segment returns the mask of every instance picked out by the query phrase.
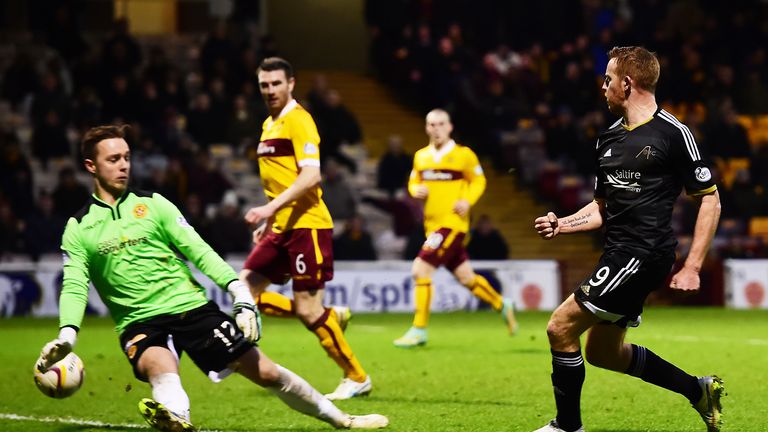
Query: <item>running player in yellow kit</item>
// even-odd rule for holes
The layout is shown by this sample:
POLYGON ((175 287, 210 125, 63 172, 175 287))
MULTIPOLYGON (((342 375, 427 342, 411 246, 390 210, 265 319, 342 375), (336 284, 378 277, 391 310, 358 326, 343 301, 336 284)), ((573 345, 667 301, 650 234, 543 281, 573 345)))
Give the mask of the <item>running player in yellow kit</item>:
POLYGON ((262 183, 269 202, 262 206, 251 208, 245 215, 245 220, 255 227, 264 222, 254 233, 256 245, 248 257, 240 276, 250 287, 254 297, 259 296, 259 308, 268 314, 298 317, 310 331, 316 334, 327 353, 344 370, 344 378, 336 390, 326 396, 333 401, 371 393, 371 380, 360 364, 345 339, 339 317, 334 309, 323 307, 324 284, 333 277, 332 229, 333 223, 329 212, 322 199, 319 148, 320 141, 316 126, 310 114, 300 106, 292 96, 295 80, 292 66, 284 59, 273 57, 264 60, 258 70, 259 87, 270 114, 265 121, 257 152, 262 183), (271 283, 283 284, 290 279, 294 280, 292 286, 294 301, 276 293, 264 293, 265 288, 271 283))
POLYGON ((466 287, 477 297, 492 306, 494 310, 501 312, 511 335, 517 331, 517 325, 511 300, 505 299, 494 289, 484 277, 475 273, 468 260, 464 242, 469 226, 469 214, 471 206, 477 202, 485 190, 486 180, 477 157, 471 149, 456 143, 450 136, 453 128, 448 112, 437 108, 426 115, 426 132, 430 140, 428 145, 416 152, 408 187, 410 194, 415 198, 425 200, 424 221, 427 238, 412 266, 412 274, 415 281, 415 314, 412 327, 401 337, 394 341, 395 347, 408 348, 426 344, 432 292, 432 275, 439 266, 443 265, 466 287))

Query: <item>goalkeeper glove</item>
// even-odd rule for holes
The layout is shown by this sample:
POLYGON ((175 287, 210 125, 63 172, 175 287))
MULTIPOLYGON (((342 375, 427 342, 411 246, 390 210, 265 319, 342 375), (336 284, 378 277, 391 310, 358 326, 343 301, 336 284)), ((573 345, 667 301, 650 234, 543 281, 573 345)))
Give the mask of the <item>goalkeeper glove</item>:
POLYGON ((241 280, 235 280, 228 285, 228 290, 233 298, 233 312, 237 326, 240 328, 249 342, 254 343, 260 339, 261 335, 261 317, 248 287, 241 280))
POLYGON ((75 344, 77 337, 77 331, 71 327, 64 327, 60 329, 59 337, 47 343, 43 348, 36 364, 37 369, 41 371, 45 371, 57 362, 61 360, 71 352, 75 344))

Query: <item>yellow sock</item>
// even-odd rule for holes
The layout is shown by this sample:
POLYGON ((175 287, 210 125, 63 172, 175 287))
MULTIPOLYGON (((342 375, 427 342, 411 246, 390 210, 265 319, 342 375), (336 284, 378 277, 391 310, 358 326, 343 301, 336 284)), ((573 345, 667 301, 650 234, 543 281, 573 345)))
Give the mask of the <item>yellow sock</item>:
POLYGON ((419 328, 426 328, 429 320, 432 294, 433 286, 432 288, 431 278, 417 278, 415 281, 415 313, 413 321, 413 326, 419 328))
POLYGON ((498 311, 502 309, 503 303, 503 298, 490 284, 487 279, 480 275, 475 275, 475 277, 470 288, 473 295, 491 305, 493 309, 498 311))
POLYGON ((330 308, 326 308, 325 313, 315 323, 308 327, 319 339, 321 344, 330 357, 342 368, 346 377, 358 382, 363 382, 367 377, 366 373, 355 356, 345 338, 343 332, 338 323, 330 308))
POLYGON ((259 311, 265 315, 281 317, 295 317, 295 309, 293 300, 281 294, 275 292, 265 291, 259 296, 258 303, 259 311))

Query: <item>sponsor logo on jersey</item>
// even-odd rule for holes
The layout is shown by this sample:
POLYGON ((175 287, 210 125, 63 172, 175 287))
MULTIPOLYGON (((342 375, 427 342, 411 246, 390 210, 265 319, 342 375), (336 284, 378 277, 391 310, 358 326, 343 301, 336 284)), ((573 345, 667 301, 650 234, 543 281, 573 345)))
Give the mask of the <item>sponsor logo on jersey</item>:
POLYGON ((257 153, 258 155, 269 154, 273 154, 276 152, 276 148, 273 146, 269 145, 264 142, 260 142, 257 149, 257 153))
POLYGON ((705 182, 709 181, 712 177, 710 170, 706 167, 697 167, 695 170, 695 176, 697 180, 701 182, 705 182))
POLYGON ((430 181, 443 181, 458 180, 462 178, 462 174, 458 171, 444 170, 433 170, 425 170, 421 172, 421 176, 423 180, 430 181))
POLYGON ((630 170, 615 170, 613 174, 606 173, 607 182, 606 183, 616 188, 628 190, 634 192, 641 192, 642 189, 637 181, 641 179, 642 174, 638 172, 630 170))
POLYGON ((144 218, 146 215, 148 209, 146 205, 142 204, 137 204, 133 209, 133 213, 136 218, 144 218))
POLYGON ((611 150, 613 149, 608 149, 604 155, 602 156, 605 157, 611 157, 612 155, 611 150))
POLYGON ((303 149, 305 154, 309 155, 313 155, 318 153, 318 148, 315 144, 308 142, 306 144, 305 142, 303 149))
POLYGON ((646 160, 650 159, 651 156, 656 156, 656 151, 652 149, 650 145, 645 147, 636 155, 636 159, 642 157, 640 156, 645 156, 646 160))
POLYGON ((148 238, 145 236, 133 239, 126 238, 120 239, 115 238, 101 242, 97 246, 97 252, 101 255, 114 254, 118 254, 128 247, 146 243, 148 242, 148 238))

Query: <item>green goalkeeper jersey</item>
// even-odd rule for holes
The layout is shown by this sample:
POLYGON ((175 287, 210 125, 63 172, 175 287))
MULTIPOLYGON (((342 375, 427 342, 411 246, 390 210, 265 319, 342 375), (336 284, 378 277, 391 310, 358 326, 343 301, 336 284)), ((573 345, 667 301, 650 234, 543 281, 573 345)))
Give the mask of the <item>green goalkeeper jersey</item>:
POLYGON ((112 206, 93 196, 82 210, 68 221, 63 237, 64 273, 60 302, 60 326, 80 326, 86 306, 90 279, 110 312, 119 333, 132 323, 143 321, 159 315, 183 313, 208 302, 204 289, 193 277, 185 262, 177 257, 176 249, 212 280, 223 288, 238 277, 234 271, 196 232, 187 222, 176 206, 158 193, 146 193, 130 189, 112 206))

